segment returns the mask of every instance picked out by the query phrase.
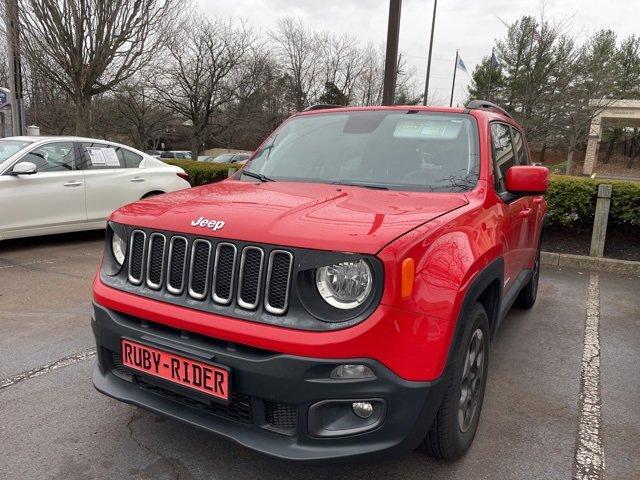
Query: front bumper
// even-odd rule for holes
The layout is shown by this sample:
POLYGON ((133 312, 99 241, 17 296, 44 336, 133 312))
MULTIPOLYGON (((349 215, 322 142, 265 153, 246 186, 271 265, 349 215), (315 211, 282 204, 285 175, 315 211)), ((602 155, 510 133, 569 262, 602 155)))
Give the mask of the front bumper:
POLYGON ((353 457, 381 452, 408 451, 417 446, 430 426, 441 401, 444 381, 420 382, 403 380, 377 361, 365 358, 333 359, 317 359, 277 353, 223 341, 149 322, 94 304, 92 326, 98 349, 98 360, 93 372, 93 381, 97 390, 112 397, 215 433, 255 450, 279 458, 307 461, 353 457), (212 361, 230 368, 232 400, 229 405, 222 405, 189 390, 130 370, 119 363, 120 343, 123 336, 135 341, 204 361, 212 361), (329 400, 346 400, 350 401, 375 400, 384 406, 384 415, 380 422, 367 432, 343 436, 320 437, 311 433, 322 419, 323 413, 310 414, 314 405, 329 400), (328 373, 336 366, 345 363, 367 364, 374 372, 377 378, 362 380, 331 380, 328 373))

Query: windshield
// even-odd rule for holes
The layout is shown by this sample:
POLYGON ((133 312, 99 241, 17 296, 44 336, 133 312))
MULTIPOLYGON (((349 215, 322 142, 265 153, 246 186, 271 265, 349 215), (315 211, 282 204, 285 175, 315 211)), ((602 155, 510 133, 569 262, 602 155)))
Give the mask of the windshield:
POLYGON ((0 142, 0 163, 8 159, 8 158, 16 153, 33 142, 29 141, 18 140, 2 139, 0 142))
POLYGON ((476 124, 470 115, 411 111, 371 110, 367 111, 341 112, 294 117, 274 132, 246 167, 247 171, 254 172, 274 180, 350 184, 399 190, 461 192, 475 187, 479 172, 479 151, 476 124))

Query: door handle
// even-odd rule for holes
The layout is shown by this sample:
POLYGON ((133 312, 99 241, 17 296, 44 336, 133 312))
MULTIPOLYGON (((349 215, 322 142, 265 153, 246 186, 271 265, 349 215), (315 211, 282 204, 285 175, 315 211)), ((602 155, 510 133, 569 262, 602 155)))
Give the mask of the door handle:
POLYGON ((82 186, 82 182, 79 182, 71 181, 64 184, 62 184, 66 187, 77 187, 82 186))
POLYGON ((543 197, 536 197, 533 199, 533 203, 536 205, 538 205, 542 204, 543 200, 543 197))
POLYGON ((134 178, 129 181, 132 182, 137 183, 141 182, 144 182, 145 180, 144 178, 140 177, 134 177, 134 178))
POLYGON ((530 208, 524 208, 520 213, 519 211, 519 216, 522 218, 526 218, 530 216, 532 211, 532 209, 530 208))

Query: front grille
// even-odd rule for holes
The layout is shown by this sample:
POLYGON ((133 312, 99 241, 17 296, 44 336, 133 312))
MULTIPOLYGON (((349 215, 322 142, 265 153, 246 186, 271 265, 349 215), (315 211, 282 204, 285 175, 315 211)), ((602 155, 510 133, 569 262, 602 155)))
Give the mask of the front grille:
POLYGON ((198 239, 193 242, 190 270, 189 293, 193 298, 202 299, 206 298, 210 266, 211 249, 211 245, 207 240, 198 239))
POLYGON ((266 294, 265 309, 271 313, 277 314, 281 314, 286 311, 289 294, 290 277, 293 264, 293 257, 290 252, 279 250, 275 250, 270 254, 268 269, 268 277, 270 280, 266 294))
POLYGON ((295 407, 288 405, 269 401, 265 401, 265 419, 268 424, 278 430, 285 432, 290 432, 295 430, 297 426, 297 411, 295 407))
POLYGON ((155 233, 150 236, 150 243, 148 251, 147 267, 147 285, 152 288, 157 290, 161 287, 163 279, 165 250, 166 242, 164 235, 157 233, 155 233))
POLYGON ((259 247, 245 247, 242 253, 240 272, 238 303, 242 307, 248 309, 255 309, 259 302, 259 290, 263 264, 264 252, 259 247))
POLYGON ((169 250, 169 256, 167 280, 167 288, 170 293, 177 294, 182 294, 184 287, 184 275, 186 268, 187 251, 188 245, 186 238, 177 236, 173 236, 171 240, 169 250))
POLYGON ((237 253, 237 249, 234 244, 224 243, 220 243, 217 247, 214 269, 213 292, 213 299, 218 303, 223 304, 227 304, 231 302, 233 293, 232 289, 232 285, 235 269, 235 265, 237 253))
POLYGON ((130 237, 128 279, 132 285, 142 285, 144 277, 145 286, 161 294, 165 292, 175 297, 179 296, 201 302, 203 310, 238 307, 247 311, 256 311, 262 304, 267 312, 274 315, 285 315, 289 304, 290 288, 294 258, 291 252, 278 249, 271 250, 253 245, 239 245, 233 242, 204 238, 190 239, 184 236, 160 232, 146 232, 134 229, 130 237))
POLYGON ((144 253, 146 237, 145 233, 139 230, 134 230, 131 235, 129 258, 129 275, 128 277, 130 282, 139 285, 142 281, 144 258, 144 253))

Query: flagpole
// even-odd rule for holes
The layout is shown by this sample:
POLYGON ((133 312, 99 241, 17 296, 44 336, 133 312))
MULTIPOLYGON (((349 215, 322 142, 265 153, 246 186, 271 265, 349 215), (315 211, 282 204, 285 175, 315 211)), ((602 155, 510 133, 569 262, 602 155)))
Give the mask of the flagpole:
POLYGON ((456 56, 454 66, 453 79, 451 93, 450 101, 450 105, 449 105, 451 108, 453 104, 454 92, 456 77, 457 66, 458 64, 459 52, 460 51, 456 50, 456 56))
POLYGON ((489 68, 489 74, 487 90, 487 100, 491 101, 491 88, 492 78, 493 68, 494 48, 496 47, 492 47, 492 49, 489 68))
POLYGON ((434 0, 434 5, 431 28, 429 49, 428 58, 426 77, 423 104, 425 107, 428 103, 428 96, 430 76, 433 42, 435 25, 437 5, 437 0, 434 0))

